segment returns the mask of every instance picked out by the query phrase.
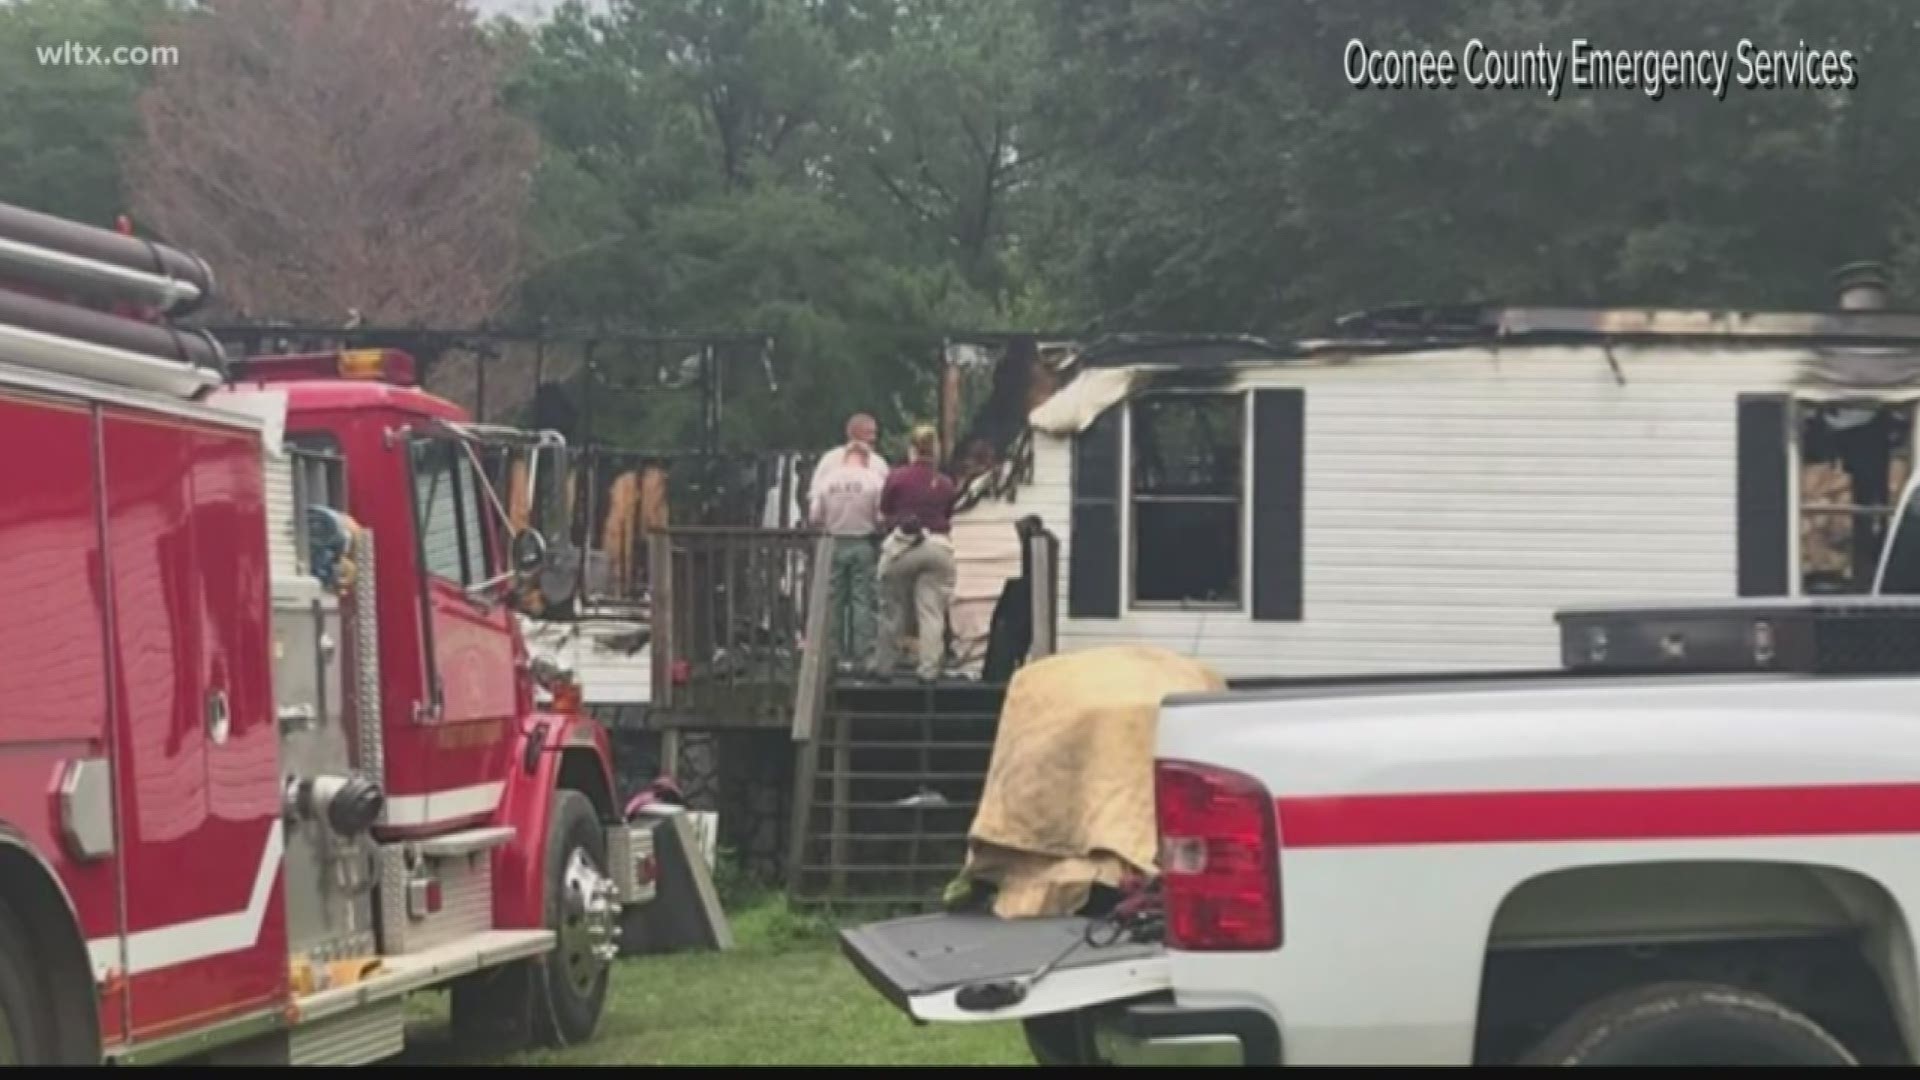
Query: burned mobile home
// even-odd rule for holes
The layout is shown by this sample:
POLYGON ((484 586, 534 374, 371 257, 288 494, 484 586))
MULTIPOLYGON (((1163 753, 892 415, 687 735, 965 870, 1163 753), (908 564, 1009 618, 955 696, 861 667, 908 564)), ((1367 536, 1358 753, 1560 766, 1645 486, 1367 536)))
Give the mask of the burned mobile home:
POLYGON ((614 722, 623 787, 669 769, 698 808, 718 811, 721 842, 753 877, 781 878, 798 902, 931 902, 961 866, 1011 670, 1029 657, 1117 642, 1158 644, 1204 661, 1235 682, 1272 677, 1551 667, 1560 663, 1556 608, 1670 598, 1867 590, 1893 502, 1910 469, 1920 395, 1920 315, 1887 310, 1872 287, 1849 290, 1836 310, 1794 313, 1474 306, 1401 307, 1349 316, 1317 339, 1281 343, 1233 336, 1002 334, 950 340, 942 351, 942 428, 963 493, 952 526, 958 576, 948 629, 956 676, 933 686, 864 684, 832 675, 833 628, 815 598, 820 539, 796 524, 811 453, 643 453, 575 435, 570 484, 571 609, 530 627, 530 645, 579 672, 585 703, 614 722))
POLYGON ((1006 520, 1035 514, 1059 535, 1058 648, 1150 641, 1202 659, 1231 677, 1330 675, 1552 666, 1558 662, 1557 607, 1678 596, 1753 596, 1867 591, 1893 505, 1911 467, 1920 384, 1920 315, 1886 310, 1871 281, 1843 293, 1838 310, 1800 313, 1478 306, 1393 308, 1350 316, 1325 338, 1278 345, 1247 339, 1130 336, 1094 343, 1047 367, 1051 393, 1029 413, 1027 430, 974 489, 995 489, 955 518, 964 579, 974 536, 997 536, 1006 520))

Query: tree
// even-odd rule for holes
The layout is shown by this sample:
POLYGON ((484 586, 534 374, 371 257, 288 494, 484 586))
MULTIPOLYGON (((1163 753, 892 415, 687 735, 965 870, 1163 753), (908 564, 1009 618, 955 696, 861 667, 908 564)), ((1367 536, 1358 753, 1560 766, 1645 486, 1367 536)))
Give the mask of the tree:
POLYGON ((855 159, 843 180, 858 198, 863 182, 877 184, 903 215, 902 228, 911 236, 925 236, 934 247, 926 256, 952 265, 967 283, 998 303, 1018 286, 1002 256, 1020 218, 1015 201, 1045 156, 1032 142, 1031 120, 1036 96, 1045 79, 1045 50, 1031 0, 921 0, 898 8, 887 45, 853 75, 858 108, 848 129, 855 159))
MULTIPOLYGON (((544 267, 526 290, 529 312, 560 319, 599 318, 664 326, 766 331, 776 335, 784 374, 777 402, 755 376, 739 379, 727 397, 728 426, 743 444, 819 446, 838 437, 841 420, 854 408, 875 412, 892 434, 935 413, 938 344, 944 331, 1014 321, 1036 307, 1016 244, 1036 161, 1024 139, 1045 56, 1027 0, 610 0, 592 7, 570 3, 534 35, 534 47, 514 82, 512 100, 544 131, 550 151, 541 168, 536 215, 544 267)), ((687 412, 662 399, 635 409, 626 422, 648 446, 685 441, 687 412)))
POLYGON ((0 200, 102 226, 127 209, 116 156, 137 132, 136 96, 156 67, 131 64, 80 63, 72 56, 41 56, 41 50, 58 50, 70 42, 108 49, 149 45, 153 28, 177 6, 168 0, 19 0, 0 4, 0 67, 0 154, 0 200))
MULTIPOLYGON (((755 366, 738 364, 726 388, 725 425, 731 445, 807 446, 833 440, 846 413, 863 408, 894 420, 924 417, 931 390, 930 306, 938 290, 892 230, 892 204, 851 197, 841 182, 856 83, 850 77, 887 42, 893 5, 883 0, 614 0, 593 10, 570 3, 535 35, 535 48, 514 82, 512 98, 546 133, 550 153, 542 165, 537 216, 544 266, 527 289, 528 315, 642 324, 657 328, 768 332, 777 338, 781 375, 777 400, 755 366)), ((629 441, 651 446, 693 445, 693 411, 686 396, 662 395, 596 407, 595 425, 624 423, 629 441)), ((616 371, 626 381, 651 379, 646 371, 616 371)))
POLYGON ((169 34, 184 60, 158 76, 139 101, 143 138, 127 163, 137 222, 199 253, 220 271, 224 303, 246 316, 401 325, 478 323, 500 312, 525 274, 525 220, 538 144, 531 126, 504 110, 497 99, 500 75, 511 59, 487 43, 462 0, 217 0, 169 34))
POLYGON ((1111 326, 1312 332, 1343 311, 1395 302, 1500 299, 1518 302, 1761 306, 1826 304, 1823 275, 1837 263, 1870 256, 1912 262, 1913 177, 1920 149, 1899 134, 1920 117, 1920 73, 1899 59, 1920 46, 1920 29, 1904 5, 1712 0, 1681 6, 1581 5, 1545 0, 1421 3, 1231 0, 1183 6, 1146 0, 1063 0, 1049 5, 1048 137, 1058 150, 1047 182, 1069 224, 1053 276, 1078 288, 1089 315, 1111 326), (1861 77, 1855 90, 1731 89, 1723 101, 1690 89, 1655 99, 1637 89, 1570 89, 1557 100, 1538 90, 1355 90, 1342 74, 1342 49, 1355 37, 1376 48, 1459 50, 1474 37, 1500 48, 1567 48, 1576 37, 1606 49, 1732 49, 1745 36, 1763 49, 1852 49, 1861 77))

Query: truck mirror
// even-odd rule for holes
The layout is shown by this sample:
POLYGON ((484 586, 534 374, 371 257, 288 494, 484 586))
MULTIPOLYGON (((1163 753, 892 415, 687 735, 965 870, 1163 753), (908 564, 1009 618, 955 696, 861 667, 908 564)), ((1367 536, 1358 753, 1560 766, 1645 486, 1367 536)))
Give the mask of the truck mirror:
POLYGON ((529 528, 517 531, 511 540, 510 555, 515 572, 524 576, 530 576, 538 572, 545 565, 547 554, 547 544, 545 538, 537 529, 529 528))

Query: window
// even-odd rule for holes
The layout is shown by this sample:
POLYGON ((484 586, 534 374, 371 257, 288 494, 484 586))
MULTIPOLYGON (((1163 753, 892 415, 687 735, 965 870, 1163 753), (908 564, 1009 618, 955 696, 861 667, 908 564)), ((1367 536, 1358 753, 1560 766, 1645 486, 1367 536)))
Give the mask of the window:
POLYGON ((1908 596, 1920 594, 1920 501, 1910 499, 1905 504, 1890 535, 1891 547, 1885 556, 1885 574, 1880 583, 1881 594, 1891 596, 1908 596))
POLYGON ((1161 392, 1140 396, 1131 403, 1129 473, 1132 549, 1132 597, 1135 606, 1176 606, 1239 607, 1242 599, 1243 470, 1246 425, 1244 394, 1161 392))
POLYGON ((414 482, 426 572, 463 586, 476 585, 492 576, 493 559, 487 541, 485 497, 464 447, 447 439, 424 440, 414 445, 414 482))
POLYGON ((1067 609, 1068 618, 1118 618, 1120 611, 1121 425, 1123 414, 1119 409, 1107 409, 1074 438, 1071 463, 1071 498, 1067 609))
POLYGON ((1910 471, 1914 410, 1909 404, 1850 402, 1802 403, 1798 408, 1800 429, 1799 514, 1801 591, 1807 594, 1864 593, 1870 591, 1896 503, 1910 471))
POLYGON ((345 460, 336 438, 324 433, 297 433, 286 436, 286 449, 292 464, 296 516, 303 521, 306 507, 314 506, 346 511, 347 495, 345 488, 345 460))
POLYGON ((331 569, 316 571, 314 561, 317 548, 323 564, 330 567, 347 542, 337 521, 311 515, 310 508, 346 511, 345 463, 337 440, 330 433, 288 433, 285 441, 291 467, 291 530, 294 536, 296 565, 302 573, 316 573, 330 588, 334 583, 331 569))

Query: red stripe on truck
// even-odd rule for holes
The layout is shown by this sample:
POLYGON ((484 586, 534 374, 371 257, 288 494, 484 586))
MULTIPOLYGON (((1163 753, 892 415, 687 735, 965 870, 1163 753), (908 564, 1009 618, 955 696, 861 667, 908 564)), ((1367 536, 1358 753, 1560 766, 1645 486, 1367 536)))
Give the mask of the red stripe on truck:
POLYGON ((1279 798, 1277 802, 1281 848, 1691 839, 1920 833, 1920 783, 1726 788, 1432 793, 1279 798))

